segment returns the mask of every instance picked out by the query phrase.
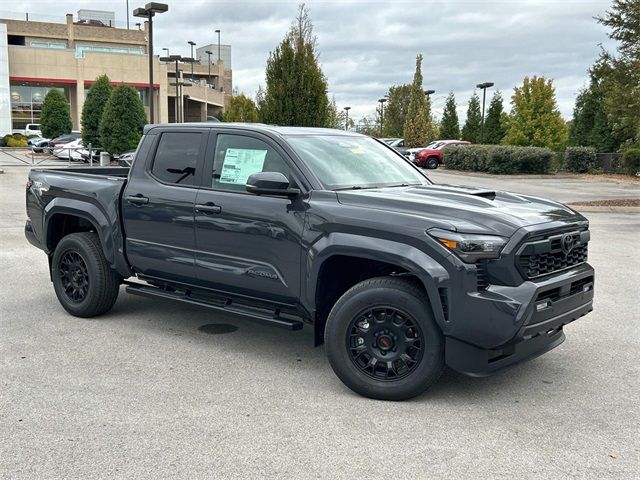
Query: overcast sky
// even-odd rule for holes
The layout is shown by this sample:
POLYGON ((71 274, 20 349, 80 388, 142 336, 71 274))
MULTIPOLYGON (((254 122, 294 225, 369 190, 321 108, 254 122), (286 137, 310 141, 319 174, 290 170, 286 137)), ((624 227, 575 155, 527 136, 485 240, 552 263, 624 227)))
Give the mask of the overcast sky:
MULTIPOLYGON (((455 91, 460 116, 464 117, 468 99, 477 83, 492 80, 508 101, 515 85, 519 85, 525 75, 543 75, 553 79, 561 112, 569 120, 575 97, 587 80, 587 70, 597 56, 600 44, 609 49, 616 47, 607 37, 607 31, 592 18, 610 8, 610 2, 605 0, 419 1, 308 0, 320 52, 320 61, 328 80, 330 95, 334 95, 339 108, 350 105, 353 118, 374 114, 376 100, 384 95, 390 85, 412 82, 416 53, 423 53, 424 88, 437 90, 432 98, 436 117, 441 114, 446 94, 455 91)), ((299 1, 244 0, 168 0, 169 12, 159 16, 154 24, 156 52, 167 46, 172 53, 189 54, 187 41, 192 40, 199 45, 217 42, 214 29, 222 29, 222 44, 232 44, 233 82, 239 91, 254 96, 259 84, 264 84, 264 70, 269 53, 282 39, 296 14, 299 1)), ((34 17, 45 15, 55 18, 82 8, 116 10, 116 21, 125 22, 126 0, 103 2, 79 0, 27 1, 4 2, 0 9, 15 12, 31 12, 34 17)), ((130 11, 146 2, 129 0, 130 11)), ((132 26, 137 20, 131 17, 132 26)))

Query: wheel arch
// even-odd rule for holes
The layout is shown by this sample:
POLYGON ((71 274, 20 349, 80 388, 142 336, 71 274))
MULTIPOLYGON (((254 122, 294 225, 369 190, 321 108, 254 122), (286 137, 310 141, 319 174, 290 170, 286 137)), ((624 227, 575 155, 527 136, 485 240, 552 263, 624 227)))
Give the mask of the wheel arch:
POLYGON ((129 276, 129 272, 122 255, 118 248, 117 238, 121 235, 116 213, 115 220, 111 220, 95 205, 88 202, 75 199, 63 198, 55 198, 44 208, 43 222, 46 252, 52 254, 60 240, 65 236, 71 233, 93 231, 97 234, 106 259, 112 269, 117 271, 124 276, 129 276))
POLYGON ((361 281, 381 275, 398 275, 412 277, 426 290, 436 322, 444 332, 447 322, 441 299, 441 289, 447 286, 450 274, 438 262, 424 252, 412 246, 395 241, 342 233, 334 233, 322 239, 312 247, 306 260, 308 265, 307 278, 303 283, 307 289, 303 299, 306 309, 313 313, 315 345, 321 344, 324 334, 324 326, 328 313, 335 302, 345 291, 361 281))

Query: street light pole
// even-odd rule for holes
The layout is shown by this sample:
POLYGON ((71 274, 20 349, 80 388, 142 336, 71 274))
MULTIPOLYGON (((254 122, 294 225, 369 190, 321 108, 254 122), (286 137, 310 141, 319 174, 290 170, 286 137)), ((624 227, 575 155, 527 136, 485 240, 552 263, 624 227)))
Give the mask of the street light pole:
POLYGON ((378 100, 380 104, 380 110, 381 108, 380 115, 380 137, 384 136, 383 135, 383 131, 384 111, 384 104, 387 100, 387 99, 383 97, 378 100))
POLYGON ((483 91, 482 113, 481 128, 480 140, 480 144, 482 144, 484 139, 483 137, 484 133, 484 123, 485 107, 486 93, 486 89, 493 86, 495 84, 492 82, 483 82, 485 83, 477 84, 476 87, 482 89, 483 91))
POLYGON ((348 130, 349 116, 349 110, 352 108, 349 106, 345 106, 344 109, 346 113, 345 130, 348 130))
POLYGON ((153 18, 155 14, 159 14, 168 11, 168 5, 154 2, 151 2, 146 4, 144 8, 136 8, 133 13, 134 16, 142 18, 147 18, 149 23, 148 54, 149 79, 148 90, 149 103, 150 123, 154 123, 155 119, 155 114, 153 88, 153 18))
POLYGON ((179 67, 178 63, 183 59, 180 55, 170 55, 172 56, 162 57, 161 56, 160 61, 167 62, 175 62, 175 88, 174 111, 174 123, 179 123, 179 109, 178 105, 179 85, 179 78, 178 80, 179 72, 179 67))
MULTIPOLYGON (((196 44, 196 43, 192 41, 188 41, 189 46, 190 44, 191 50, 191 58, 194 58, 193 51, 193 49, 196 44)), ((192 82, 194 81, 194 77, 193 62, 191 65, 191 80, 192 82)))
POLYGON ((204 52, 208 55, 208 84, 211 85, 211 55, 214 53, 208 50, 204 52))
POLYGON ((221 30, 218 29, 214 32, 217 33, 218 39, 218 58, 217 62, 219 63, 221 59, 221 53, 220 38, 221 30))

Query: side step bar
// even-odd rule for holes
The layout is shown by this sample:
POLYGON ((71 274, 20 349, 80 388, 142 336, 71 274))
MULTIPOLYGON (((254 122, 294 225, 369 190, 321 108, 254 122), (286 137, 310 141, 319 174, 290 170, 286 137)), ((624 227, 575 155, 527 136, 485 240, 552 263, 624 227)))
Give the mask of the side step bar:
POLYGON ((173 292, 150 286, 131 283, 127 283, 125 290, 128 293, 145 297, 166 299, 203 307, 218 311, 226 312, 244 316, 245 318, 267 324, 272 326, 289 330, 299 330, 303 328, 303 322, 281 317, 278 310, 275 310, 271 316, 263 310, 248 305, 236 304, 230 299, 221 302, 214 299, 210 300, 203 298, 195 298, 187 293, 173 292))

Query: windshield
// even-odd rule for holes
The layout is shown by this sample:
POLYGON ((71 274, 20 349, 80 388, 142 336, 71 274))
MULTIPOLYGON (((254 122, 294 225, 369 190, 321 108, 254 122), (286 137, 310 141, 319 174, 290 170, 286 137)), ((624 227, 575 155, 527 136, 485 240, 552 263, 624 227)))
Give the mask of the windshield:
POLYGON ((314 173, 326 189, 357 188, 371 188, 389 186, 428 184, 428 179, 395 152, 385 147, 369 137, 359 136, 333 135, 320 135, 316 136, 290 136, 287 140, 290 145, 314 173))

